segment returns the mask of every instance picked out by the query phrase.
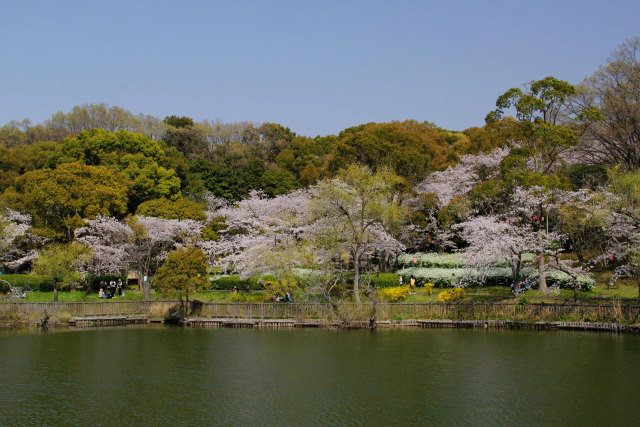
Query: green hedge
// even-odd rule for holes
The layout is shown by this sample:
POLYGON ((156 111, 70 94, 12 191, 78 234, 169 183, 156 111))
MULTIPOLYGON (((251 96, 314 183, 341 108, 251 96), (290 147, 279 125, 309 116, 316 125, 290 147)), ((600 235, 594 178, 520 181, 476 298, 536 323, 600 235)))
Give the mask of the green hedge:
POLYGON ((48 292, 53 291, 53 278, 48 276, 44 276, 25 274, 11 274, 0 276, 0 278, 8 282, 13 286, 24 288, 28 284, 31 290, 34 291, 48 292))
POLYGON ((254 276, 246 280, 237 275, 212 275, 210 277, 211 289, 216 290, 231 290, 235 287, 242 291, 246 290, 247 284, 249 284, 251 290, 264 290, 264 283, 267 282, 276 280, 273 275, 254 276))
MULTIPOLYGON (((378 276, 377 287, 380 288, 394 287, 400 285, 399 279, 399 275, 394 273, 380 273, 378 276)), ((360 278, 360 283, 375 282, 376 278, 376 274, 362 274, 360 278)), ((347 284, 353 284, 354 282, 355 273, 351 272, 345 274, 345 280, 347 284)))
POLYGON ((244 290, 246 287, 246 281, 241 279, 238 275, 215 275, 210 277, 211 289, 218 290, 231 290, 235 287, 244 290))

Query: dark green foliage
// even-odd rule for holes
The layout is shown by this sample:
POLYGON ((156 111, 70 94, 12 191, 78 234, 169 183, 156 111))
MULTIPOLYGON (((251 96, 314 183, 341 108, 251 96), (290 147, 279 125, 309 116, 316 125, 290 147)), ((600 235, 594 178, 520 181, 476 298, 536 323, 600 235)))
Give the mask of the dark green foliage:
POLYGON ((176 219, 180 220, 191 219, 197 221, 206 221, 206 216, 204 213, 204 206, 196 202, 181 198, 174 201, 163 199, 157 199, 149 200, 139 205, 136 211, 137 215, 151 216, 166 219, 176 219))
POLYGON ((269 283, 278 282, 275 276, 268 274, 260 276, 253 276, 249 279, 249 283, 252 290, 265 290, 269 283))
MULTIPOLYGON (((399 278, 400 276, 394 273, 380 273, 377 277, 377 287, 382 288, 400 286, 399 278)), ((376 274, 363 274, 360 279, 362 284, 366 286, 369 282, 372 286, 376 283, 376 274)), ((345 273, 344 278, 346 283, 352 285, 353 283, 355 274, 353 272, 345 273)))
POLYGON ((186 116, 179 117, 175 115, 165 117, 163 121, 167 124, 176 128, 184 128, 189 127, 194 125, 194 120, 186 116))
POLYGON ((294 190, 300 186, 294 175, 290 172, 286 170, 275 170, 267 170, 262 176, 261 188, 268 196, 276 196, 288 193, 293 190, 294 190))
POLYGON ((205 188, 214 195, 234 201, 240 200, 247 196, 252 187, 257 188, 252 186, 245 170, 230 167, 221 162, 211 163, 201 159, 196 161, 190 165, 187 175, 187 181, 194 182, 198 180, 202 182, 205 188))
POLYGON ((0 295, 6 294, 10 292, 10 285, 4 282, 2 278, 0 276, 0 295))
POLYGON ((460 139, 467 139, 464 134, 453 133, 439 128, 429 123, 421 123, 411 120, 403 122, 379 123, 371 123, 346 129, 339 134, 339 140, 333 147, 328 164, 329 171, 334 173, 352 163, 358 163, 366 165, 374 170, 384 166, 390 167, 397 174, 404 177, 412 183, 420 181, 431 171, 443 168, 452 163, 449 156, 452 145, 460 139))
POLYGON ((237 276, 225 276, 213 277, 214 280, 210 281, 211 285, 210 289, 217 290, 231 290, 235 287, 245 290, 246 286, 246 281, 241 279, 237 276))
POLYGON ((173 147, 183 154, 189 159, 198 159, 208 157, 208 144, 201 130, 196 127, 191 126, 189 127, 171 127, 164 133, 163 142, 169 147, 173 147))
POLYGON ((0 279, 6 280, 8 282, 13 286, 24 288, 27 284, 32 291, 49 292, 53 290, 53 278, 46 276, 19 274, 0 275, 0 279))
POLYGON ((606 184, 608 180, 607 169, 604 165, 595 165, 575 164, 570 167, 565 174, 570 179, 571 186, 574 191, 580 189, 585 188, 596 189, 606 184))

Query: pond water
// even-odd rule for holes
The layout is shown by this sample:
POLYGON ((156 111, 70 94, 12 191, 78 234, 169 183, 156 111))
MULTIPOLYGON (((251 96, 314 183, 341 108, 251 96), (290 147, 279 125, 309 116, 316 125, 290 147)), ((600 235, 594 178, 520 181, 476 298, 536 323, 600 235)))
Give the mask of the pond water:
POLYGON ((560 332, 418 329, 366 331, 243 329, 205 329, 147 326, 91 329, 22 330, 0 331, 0 425, 151 425, 448 425, 453 424, 476 425, 637 425, 640 421, 640 410, 635 406, 640 377, 640 337, 632 335, 560 332))

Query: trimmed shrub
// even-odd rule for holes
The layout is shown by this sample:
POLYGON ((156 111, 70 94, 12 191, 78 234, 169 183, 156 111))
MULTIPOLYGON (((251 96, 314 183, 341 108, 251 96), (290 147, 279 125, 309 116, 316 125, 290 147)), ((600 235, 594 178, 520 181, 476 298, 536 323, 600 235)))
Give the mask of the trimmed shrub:
POLYGON ((10 292, 10 285, 5 282, 1 280, 0 281, 0 294, 6 294, 10 292))
POLYGON ((211 289, 218 290, 232 290, 235 286, 239 289, 245 289, 247 282, 236 275, 215 275, 210 277, 211 289))
POLYGON ((397 287, 388 287, 380 290, 376 292, 376 294, 380 300, 393 303, 404 300, 408 297, 410 291, 409 286, 399 286, 397 287))
POLYGON ((452 288, 441 292, 438 296, 438 302, 455 302, 461 300, 465 298, 466 294, 465 290, 461 288, 452 288))
MULTIPOLYGON (((395 287, 400 284, 399 279, 400 275, 395 273, 380 273, 378 276, 377 287, 380 288, 395 287)), ((360 278, 360 284, 366 283, 370 280, 372 284, 376 281, 376 276, 375 272, 370 274, 362 274, 360 278)), ((344 275, 345 282, 352 285, 354 283, 355 273, 349 272, 344 275)))

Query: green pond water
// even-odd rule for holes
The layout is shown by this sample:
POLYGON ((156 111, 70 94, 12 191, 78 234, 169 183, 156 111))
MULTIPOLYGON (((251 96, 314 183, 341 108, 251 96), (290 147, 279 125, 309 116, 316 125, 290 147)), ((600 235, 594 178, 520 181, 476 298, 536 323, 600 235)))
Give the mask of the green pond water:
POLYGON ((640 384, 640 336, 629 335, 559 332, 419 329, 363 331, 244 329, 205 329, 145 326, 91 329, 21 330, 0 331, 0 425, 364 425, 640 425, 640 408, 636 405, 640 384))

